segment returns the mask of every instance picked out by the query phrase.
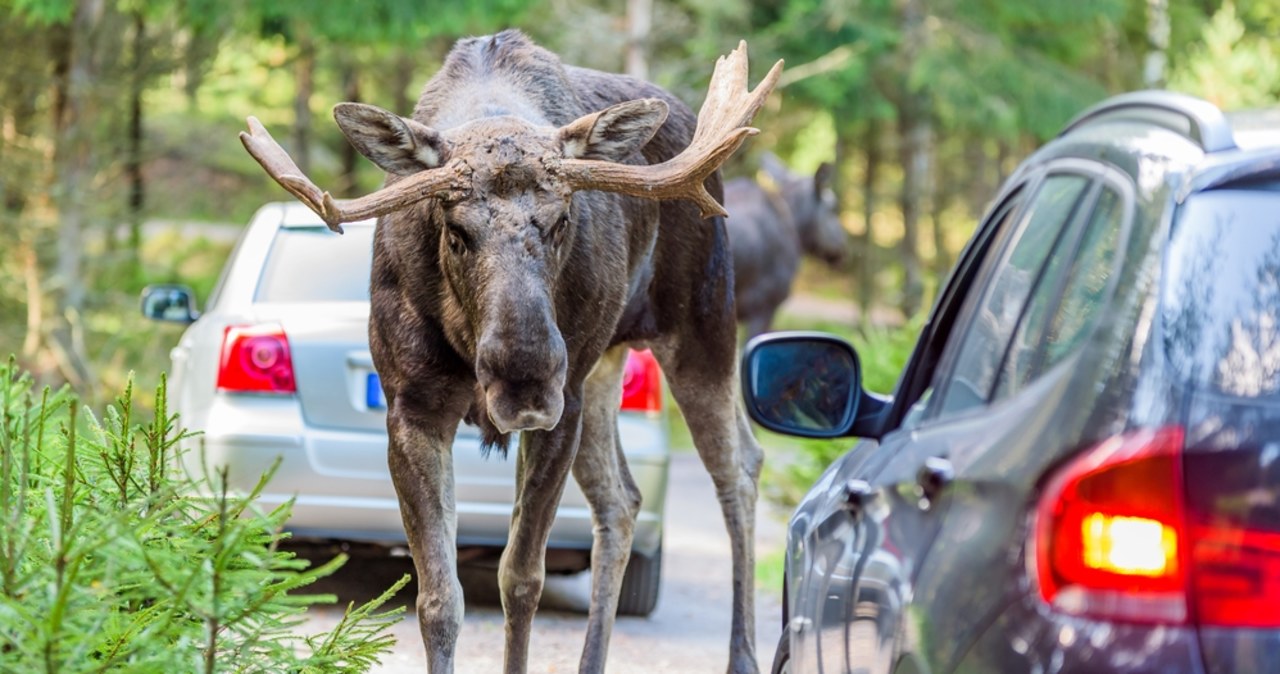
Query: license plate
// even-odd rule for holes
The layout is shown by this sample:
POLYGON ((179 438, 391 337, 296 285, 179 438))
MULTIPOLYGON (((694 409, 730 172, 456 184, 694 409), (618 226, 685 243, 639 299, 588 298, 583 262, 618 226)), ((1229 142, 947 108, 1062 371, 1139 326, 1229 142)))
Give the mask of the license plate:
POLYGON ((372 409, 386 409, 386 399, 380 384, 380 379, 378 373, 369 373, 367 376, 366 401, 367 408, 372 409))

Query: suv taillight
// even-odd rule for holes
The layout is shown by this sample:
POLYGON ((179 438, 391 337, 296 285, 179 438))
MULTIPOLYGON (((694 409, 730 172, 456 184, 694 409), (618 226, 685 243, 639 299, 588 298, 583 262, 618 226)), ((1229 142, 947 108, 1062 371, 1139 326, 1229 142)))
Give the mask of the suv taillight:
POLYGON ((229 326, 225 329, 220 357, 217 384, 217 390, 231 392, 296 393, 296 385, 288 340, 281 326, 267 325, 263 326, 229 326))
MULTIPOLYGON (((1195 538, 1191 546, 1192 609, 1198 624, 1231 627, 1280 628, 1280 533, 1220 522, 1197 522, 1194 527, 1195 538)), ((1239 494, 1240 501, 1260 497, 1257 492, 1239 494)), ((1234 506, 1223 504, 1240 512, 1239 503, 1234 506)), ((1211 475, 1196 479, 1214 479, 1211 475)))
POLYGON ((657 361, 649 350, 630 351, 624 369, 622 389, 621 411, 659 412, 662 407, 661 372, 657 361))
POLYGON ((1037 506, 1029 559, 1034 561, 1036 579, 1042 599, 1061 612, 1098 618, 1161 623, 1181 623, 1188 619, 1188 544, 1183 495, 1182 466, 1183 429, 1172 427, 1155 430, 1142 430, 1110 438, 1073 459, 1050 480, 1037 506))

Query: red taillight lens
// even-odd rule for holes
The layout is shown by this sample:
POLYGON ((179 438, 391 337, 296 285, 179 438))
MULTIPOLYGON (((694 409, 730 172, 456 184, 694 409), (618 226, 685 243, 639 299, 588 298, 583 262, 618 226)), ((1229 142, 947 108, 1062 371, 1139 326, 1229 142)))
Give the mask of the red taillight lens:
POLYGON ((1280 628, 1280 534, 1221 524, 1196 524, 1197 537, 1192 547, 1192 598, 1198 624, 1233 627, 1280 628))
POLYGON ((1184 622, 1187 618, 1187 527, 1184 516, 1181 450, 1183 445, 1183 430, 1175 427, 1156 430, 1143 430, 1111 438, 1074 459, 1050 481, 1037 507, 1035 530, 1032 539, 1036 576, 1042 598, 1061 612, 1098 618, 1154 622, 1184 622))
POLYGON ((627 411, 660 412, 662 405, 661 372, 658 363, 649 350, 629 352, 623 375, 621 410, 627 411))
POLYGON ((216 387, 221 391, 238 392, 295 393, 296 388, 289 344, 283 329, 278 326, 228 326, 224 333, 216 387))

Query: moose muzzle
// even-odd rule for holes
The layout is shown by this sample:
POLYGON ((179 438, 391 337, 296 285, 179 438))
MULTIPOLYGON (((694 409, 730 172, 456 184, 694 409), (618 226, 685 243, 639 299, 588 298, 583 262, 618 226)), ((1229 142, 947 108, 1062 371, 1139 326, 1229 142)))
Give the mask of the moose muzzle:
POLYGON ((551 430, 559 423, 564 407, 564 389, 567 371, 567 357, 564 340, 546 307, 527 306, 508 312, 483 334, 477 348, 477 381, 484 390, 487 410, 490 418, 499 431, 506 433, 531 430, 551 430))

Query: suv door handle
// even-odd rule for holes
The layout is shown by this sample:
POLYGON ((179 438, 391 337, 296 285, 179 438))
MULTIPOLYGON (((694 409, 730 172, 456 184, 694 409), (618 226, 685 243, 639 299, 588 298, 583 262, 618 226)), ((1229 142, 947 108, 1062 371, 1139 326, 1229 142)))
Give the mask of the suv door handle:
POLYGON ((917 473, 917 483, 921 491, 922 500, 927 503, 937 497, 954 479, 954 470, 950 461, 943 457, 928 457, 917 473))
POLYGON ((855 514, 859 514, 865 507, 876 498, 878 493, 872 485, 865 480, 859 479, 850 479, 844 484, 843 489, 846 509, 855 514))

